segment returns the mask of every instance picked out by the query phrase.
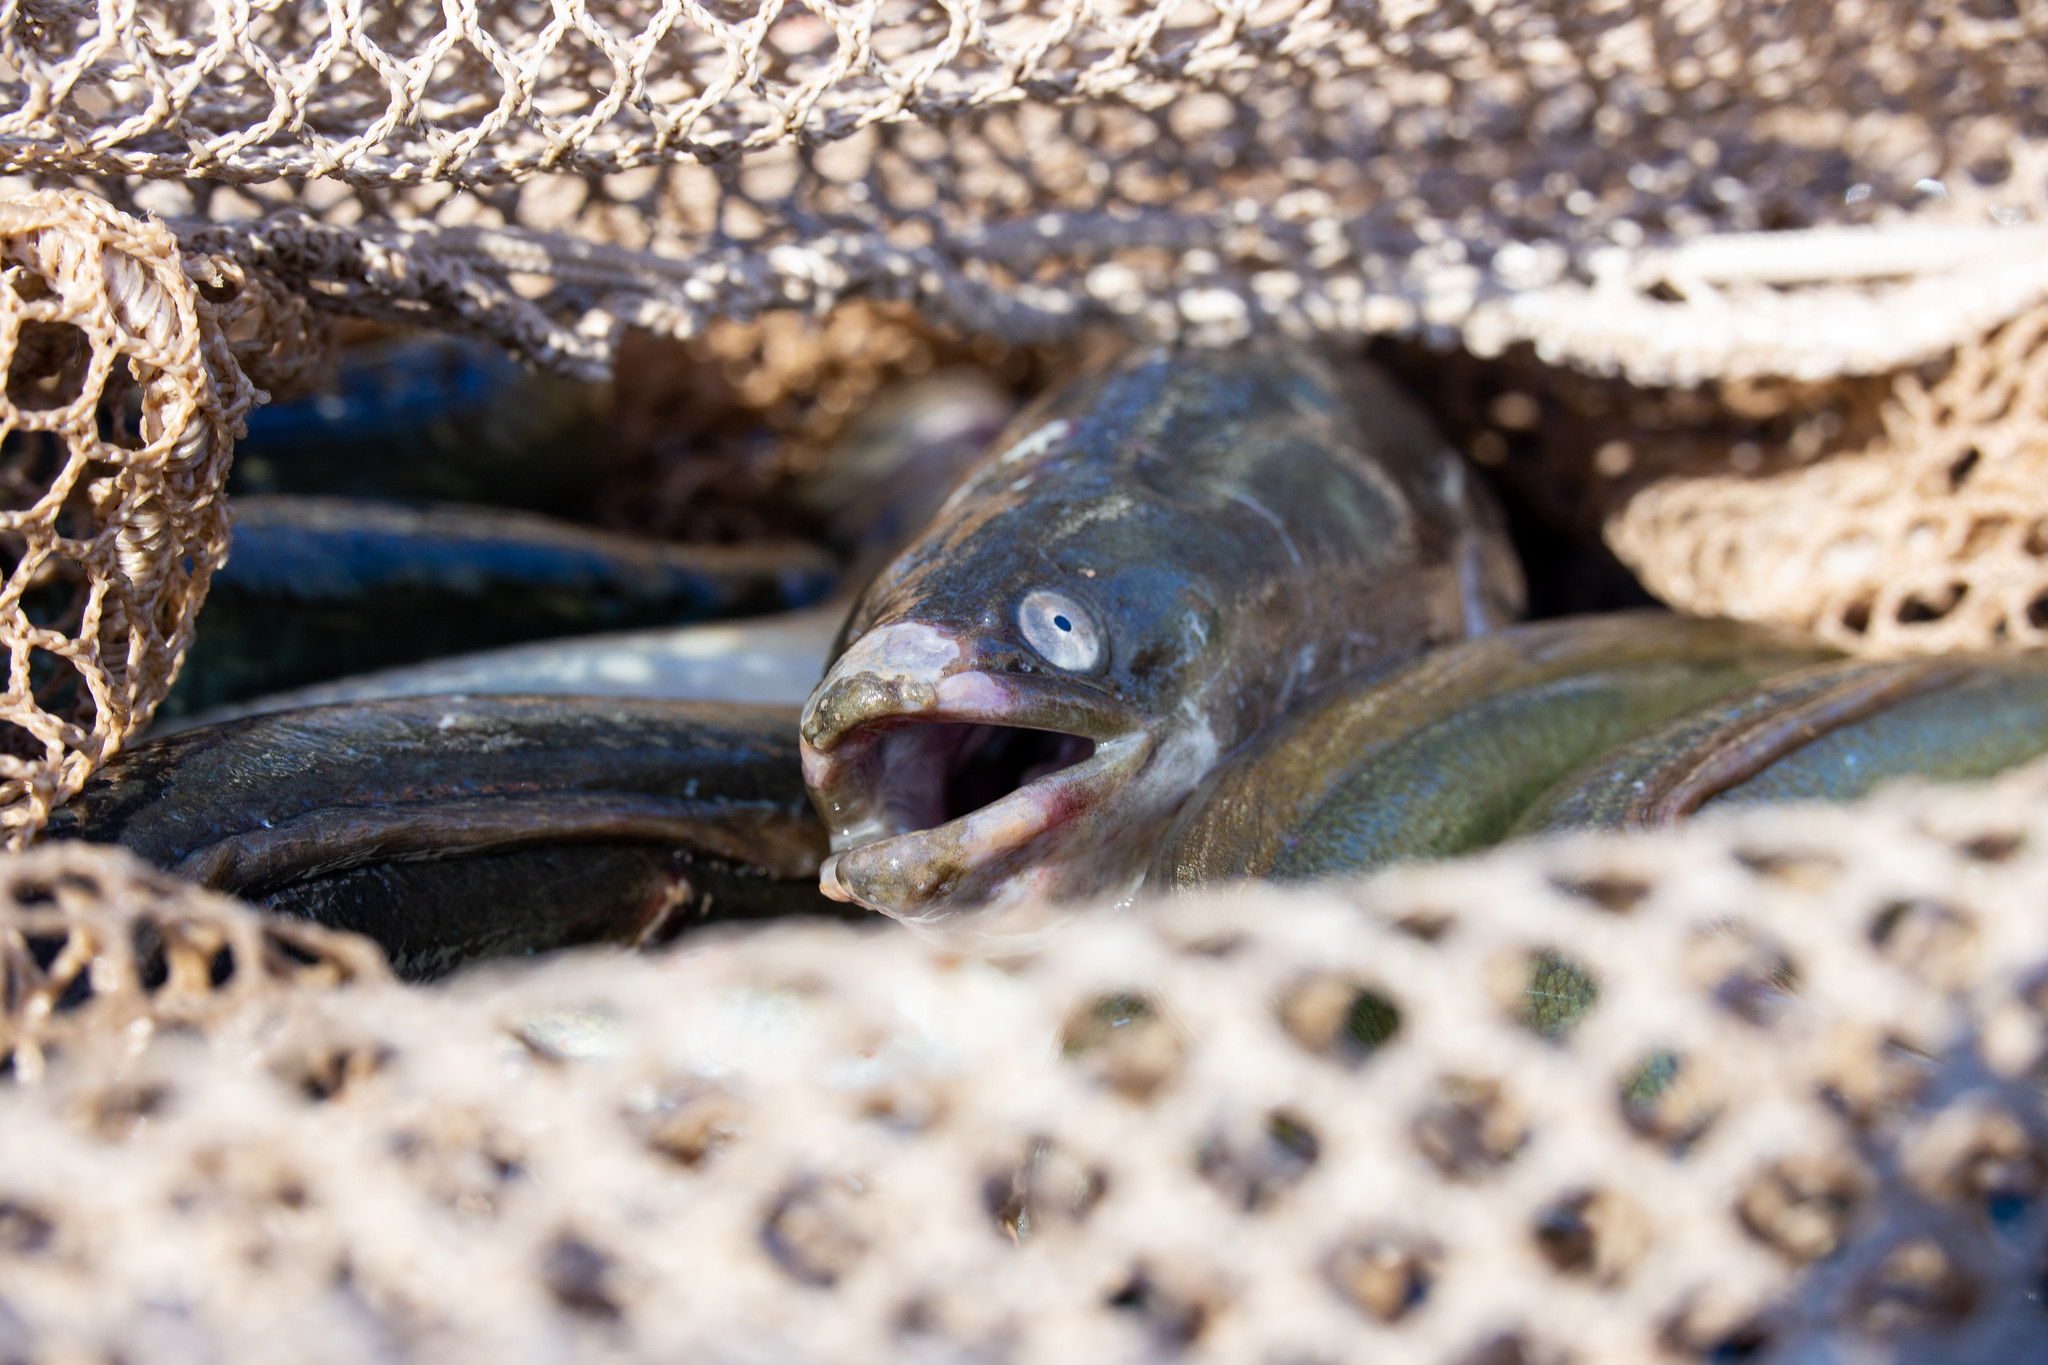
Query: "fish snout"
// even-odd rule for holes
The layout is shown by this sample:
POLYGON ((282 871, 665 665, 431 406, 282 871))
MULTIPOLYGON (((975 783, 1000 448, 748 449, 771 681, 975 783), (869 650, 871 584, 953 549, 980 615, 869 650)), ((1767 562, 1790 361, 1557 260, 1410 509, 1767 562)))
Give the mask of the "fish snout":
POLYGON ((806 749, 828 752, 848 733, 873 721, 928 712, 939 703, 938 686, 947 675, 964 667, 968 650, 962 638, 950 630, 920 622, 896 622, 872 628, 851 643, 830 668, 804 706, 799 730, 806 749))

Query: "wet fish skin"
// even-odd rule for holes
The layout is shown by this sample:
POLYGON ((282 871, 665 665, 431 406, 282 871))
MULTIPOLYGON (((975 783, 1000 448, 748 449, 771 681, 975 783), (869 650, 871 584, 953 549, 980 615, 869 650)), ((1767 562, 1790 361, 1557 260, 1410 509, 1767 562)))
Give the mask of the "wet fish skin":
POLYGON ((1533 623, 1446 647, 1382 677, 1343 684, 1293 712, 1210 777, 1162 840, 1148 879, 1151 886, 1184 888, 1235 878, 1303 879, 1356 875, 1397 860, 1449 856, 1498 841, 1525 805, 1588 758, 1712 697, 1746 688, 1759 680, 1835 656, 1832 651, 1790 632, 1727 621, 1687 619, 1656 611, 1634 611, 1533 623))
POLYGON ((602 940, 638 943, 707 916, 722 919, 830 908, 813 883, 826 841, 799 780, 792 708, 547 697, 433 697, 318 708, 253 717, 149 742, 115 758, 51 821, 50 836, 119 843, 162 868, 271 907, 379 937, 403 974, 430 975, 482 955, 602 940))
POLYGON ((1514 833, 1535 834, 1590 828, 1658 828, 1703 810, 1770 802, 1858 799, 1887 781, 1910 777, 1958 780, 1986 778, 2048 750, 2048 653, 1953 655, 1908 660, 1839 662, 1802 669, 1688 713, 1569 774, 1522 815, 1514 833))
POLYGON ((249 415, 230 476, 229 495, 312 494, 472 503, 581 518, 590 511, 612 407, 609 386, 579 383, 527 368, 494 343, 429 332, 343 348, 336 376, 321 391, 298 400, 262 405, 249 415))
POLYGON ((307 707, 418 696, 499 694, 633 697, 654 700, 741 702, 799 708, 822 674, 848 609, 836 598, 824 604, 764 617, 528 643, 354 675, 156 723, 149 732, 152 738, 247 716, 307 707))
POLYGON ((947 502, 928 531, 879 576, 849 618, 846 645, 804 710, 805 774, 836 851, 820 875, 825 892, 919 923, 936 924, 971 908, 1127 892, 1141 876, 1163 822, 1221 757, 1321 685, 1509 619, 1521 603, 1521 579, 1490 504, 1427 422, 1376 372, 1288 342, 1265 342, 1226 352, 1141 351, 1073 385, 1019 420, 947 502), (1059 732, 1087 757, 962 816, 940 792, 980 740, 969 725, 1059 732), (1026 642, 1016 611, 1034 591, 1076 604, 1107 642, 1100 667, 1061 667, 1026 642))
POLYGON ((826 454, 811 490, 833 546, 847 561, 830 600, 768 616, 534 642, 366 672, 180 716, 160 716, 152 735, 264 712, 400 696, 495 693, 625 696, 801 705, 822 675, 856 592, 927 520, 1016 409, 1011 395, 974 370, 949 370, 907 382, 868 412, 826 454))
POLYGON ((215 574, 181 678, 161 711, 168 718, 367 670, 529 640, 747 615, 801 607, 823 599, 836 580, 836 566, 824 550, 794 542, 729 547, 668 545, 584 528, 525 513, 479 508, 405 505, 358 499, 264 496, 236 501, 237 525, 228 565, 215 574))

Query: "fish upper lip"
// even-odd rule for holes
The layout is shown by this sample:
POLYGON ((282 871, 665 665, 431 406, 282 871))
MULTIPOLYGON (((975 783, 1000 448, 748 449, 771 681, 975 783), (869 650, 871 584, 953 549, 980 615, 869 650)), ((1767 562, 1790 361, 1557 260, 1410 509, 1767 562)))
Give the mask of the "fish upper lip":
POLYGON ((903 722, 951 721, 1050 730, 1080 735, 1103 744, 1144 728, 1136 710, 1092 687, 1041 674, 965 668, 934 681, 857 673, 824 686, 804 709, 801 740, 804 750, 821 755, 834 754, 851 736, 893 720, 903 722))

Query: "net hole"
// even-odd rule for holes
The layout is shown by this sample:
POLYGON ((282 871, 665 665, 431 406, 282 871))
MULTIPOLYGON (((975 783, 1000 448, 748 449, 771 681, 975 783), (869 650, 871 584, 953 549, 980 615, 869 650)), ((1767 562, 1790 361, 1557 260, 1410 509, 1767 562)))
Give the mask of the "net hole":
POLYGON ((1959 491, 1982 461, 1981 452, 1974 446, 1965 450, 1948 468, 1947 475, 1949 488, 1952 493, 1959 491))
POLYGON ((1970 1316, 1980 1297, 1979 1288, 1937 1241, 1922 1236, 1895 1247, 1858 1284, 1854 1294, 1853 1318, 1864 1333, 1881 1338, 1895 1337, 1904 1333, 1957 1325, 1970 1316))
POLYGON ((1591 902, 1599 908, 1617 915, 1630 914, 1650 894, 1651 886, 1641 879, 1617 874, 1604 874, 1581 879, 1557 878, 1552 880, 1553 887, 1562 894, 1591 902))
POLYGON ((1320 973, 1301 979, 1283 995, 1279 1009, 1280 1024, 1297 1043, 1310 1052, 1355 1063, 1365 1059, 1393 1040, 1400 1030, 1401 1013, 1397 1004, 1384 994, 1344 974, 1320 973))
POLYGON ((386 1068, 396 1054, 394 1050, 381 1044, 352 1047, 326 1047, 291 1060, 291 1064, 280 1067, 277 1075, 284 1084, 310 1103, 326 1103, 343 1095, 386 1068))
POLYGON ((1145 1268, 1139 1267, 1133 1271, 1122 1287, 1106 1298, 1105 1306, 1137 1318, 1162 1354, 1170 1356, 1182 1353, 1200 1337, 1212 1315, 1211 1307, 1198 1296, 1174 1292, 1155 1280, 1145 1268))
POLYGON ((2003 184, 2011 177, 2014 167, 2011 158, 2001 155, 1991 155, 1974 160, 1967 168, 1969 176, 1981 186, 1993 187, 2003 184))
POLYGON ((71 407, 83 396, 92 360, 92 346, 86 333, 73 324, 30 320, 22 322, 6 379, 6 395, 17 407, 27 411, 47 411, 71 407))
POLYGON ((1675 1156, 1681 1156, 1708 1131, 1721 1112, 1719 1099, 1704 1079, 1702 1071, 1677 1052, 1661 1049, 1646 1056, 1621 1082, 1618 1096, 1623 1118, 1633 1131, 1666 1147, 1675 1156))
POLYGON ((1968 968, 1968 955, 1977 935, 1971 917, 1937 900, 1925 897, 1889 902, 1872 916, 1867 928, 1868 939, 1886 960, 1922 979, 1952 979, 1968 968))
MULTIPOLYGON (((69 462, 70 450, 63 438, 56 433, 36 431, 10 431, 0 441, 0 503, 11 509, 24 509, 39 501, 69 462)), ((10 573, 20 557, 22 542, 18 532, 0 534, 0 551, 4 551, 4 563, 10 573)))
POLYGON ((1195 1166, 1199 1175, 1249 1213, 1257 1212, 1308 1174, 1320 1157, 1321 1143, 1313 1129, 1300 1114, 1282 1107, 1267 1114, 1254 1141, 1241 1144, 1220 1133, 1205 1141, 1196 1154, 1195 1166))
POLYGON ((56 1225, 48 1215, 33 1205, 10 1199, 0 1199, 0 1250, 15 1256, 35 1256, 47 1251, 55 1239, 56 1225))
POLYGON ((83 1108, 90 1127, 99 1138, 110 1142, 123 1140, 131 1135, 145 1122, 168 1112, 174 1094, 168 1086, 160 1084, 115 1085, 93 1097, 83 1108))
POLYGON ((1471 1182, 1512 1161, 1527 1143, 1530 1134, 1517 1108, 1508 1100, 1497 1081, 1451 1076, 1438 1079, 1437 1097, 1417 1114, 1411 1126, 1411 1137, 1418 1150, 1446 1177, 1471 1182))
POLYGON ((1597 981, 1585 968, 1553 949, 1540 949, 1526 958, 1520 971, 1521 987, 1509 1010, 1523 1026, 1548 1039, 1564 1040, 1597 1003, 1600 993, 1597 981))
POLYGON ((1639 1258, 1650 1242, 1650 1226, 1640 1209, 1608 1191, 1579 1191, 1563 1196, 1539 1211, 1531 1231, 1538 1250, 1552 1269, 1562 1274, 1590 1277, 1603 1284, 1616 1283, 1639 1258))
POLYGON ((556 1303, 569 1312, 585 1317, 614 1321, 622 1315, 613 1286, 618 1274, 616 1262, 610 1255, 580 1237, 566 1233, 556 1237, 542 1257, 541 1277, 556 1303))
POLYGON ((132 360, 123 360, 113 367, 101 396, 97 414, 98 434, 103 442, 123 450, 134 451, 142 449, 148 444, 143 431, 145 397, 143 386, 135 379, 132 360))
POLYGON ((1834 855, 1820 850, 1795 848, 1767 849, 1745 847, 1734 850, 1732 855, 1738 864, 1752 874, 1809 894, 1818 894, 1826 890, 1841 872, 1842 864, 1834 855))
POLYGON ((2007 538, 2013 527, 2013 521, 2004 517, 1986 517, 1972 520, 1966 535, 1957 553, 1957 557, 1964 560, 1980 557, 1990 552, 2007 538))
POLYGON ((1716 925, 1703 930, 1688 948, 1691 970, 1720 1007, 1759 1027, 1769 1027, 1797 994, 1802 976, 1796 964, 1774 944, 1737 925, 1716 925))
POLYGON ((1738 1218, 1748 1233, 1795 1264, 1806 1264, 1828 1257, 1841 1245, 1863 1197, 1864 1179, 1845 1159, 1791 1159, 1770 1164, 1746 1181, 1736 1203, 1738 1218))
POLYGON ((983 1204, 998 1231, 1019 1245, 1055 1226, 1078 1224, 1086 1220, 1108 1191, 1109 1175, 1103 1168, 1085 1163, 1048 1138, 1032 1139, 1021 1162, 987 1177, 983 1183, 983 1204))
POLYGON ((814 1287, 829 1288, 865 1254, 867 1244, 858 1232, 850 1192, 842 1188, 845 1182, 808 1180, 785 1192, 776 1202, 762 1226, 762 1243, 772 1258, 790 1277, 814 1287))
POLYGON ((1980 835, 1960 845, 1961 851, 1973 861, 1996 864, 2008 862, 2026 847, 2026 839, 2023 833, 2011 831, 2000 831, 1980 835))
POLYGON ((1952 613, 1967 596, 1968 584, 1952 583, 1945 588, 1931 595, 1916 593, 1910 594, 1900 603, 1894 617, 1900 625, 1924 624, 1940 621, 1952 613))
POLYGON ((1380 1233, 1366 1235, 1341 1245, 1326 1261, 1325 1273, 1338 1295, 1372 1318, 1387 1324, 1397 1323, 1424 1304, 1439 1272, 1442 1251, 1431 1241, 1394 1234, 1380 1233))
POLYGON ((132 931, 132 943, 134 959, 139 984, 144 991, 152 993, 162 988, 169 980, 169 965, 162 932, 155 923, 142 919, 136 923, 132 931))
POLYGON ((1123 992, 1104 996, 1070 1013, 1059 1035, 1062 1055, 1069 1060, 1087 1060, 1105 1083, 1132 1100, 1144 1101, 1178 1072, 1183 1058, 1183 1044, 1154 1002, 1142 994, 1123 992))
POLYGON ((724 1090, 692 1079, 662 1087, 632 1107, 626 1121, 649 1151, 686 1169, 696 1169, 711 1160, 744 1130, 745 1109, 739 1100, 724 1090))

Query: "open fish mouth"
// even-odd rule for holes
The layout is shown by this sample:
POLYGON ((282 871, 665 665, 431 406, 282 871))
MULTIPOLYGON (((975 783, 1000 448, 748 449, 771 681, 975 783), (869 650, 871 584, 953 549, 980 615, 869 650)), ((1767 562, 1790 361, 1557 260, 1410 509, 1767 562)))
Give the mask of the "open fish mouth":
POLYGON ((930 682, 862 674, 828 683, 807 713, 802 744, 806 780, 832 835, 833 852, 819 871, 822 893, 908 920, 933 921, 960 910, 1034 894, 1058 894, 1066 868, 1059 855, 1090 843, 1110 802, 1143 766, 1154 745, 1133 712, 1089 688, 1042 676, 964 670, 930 682))

